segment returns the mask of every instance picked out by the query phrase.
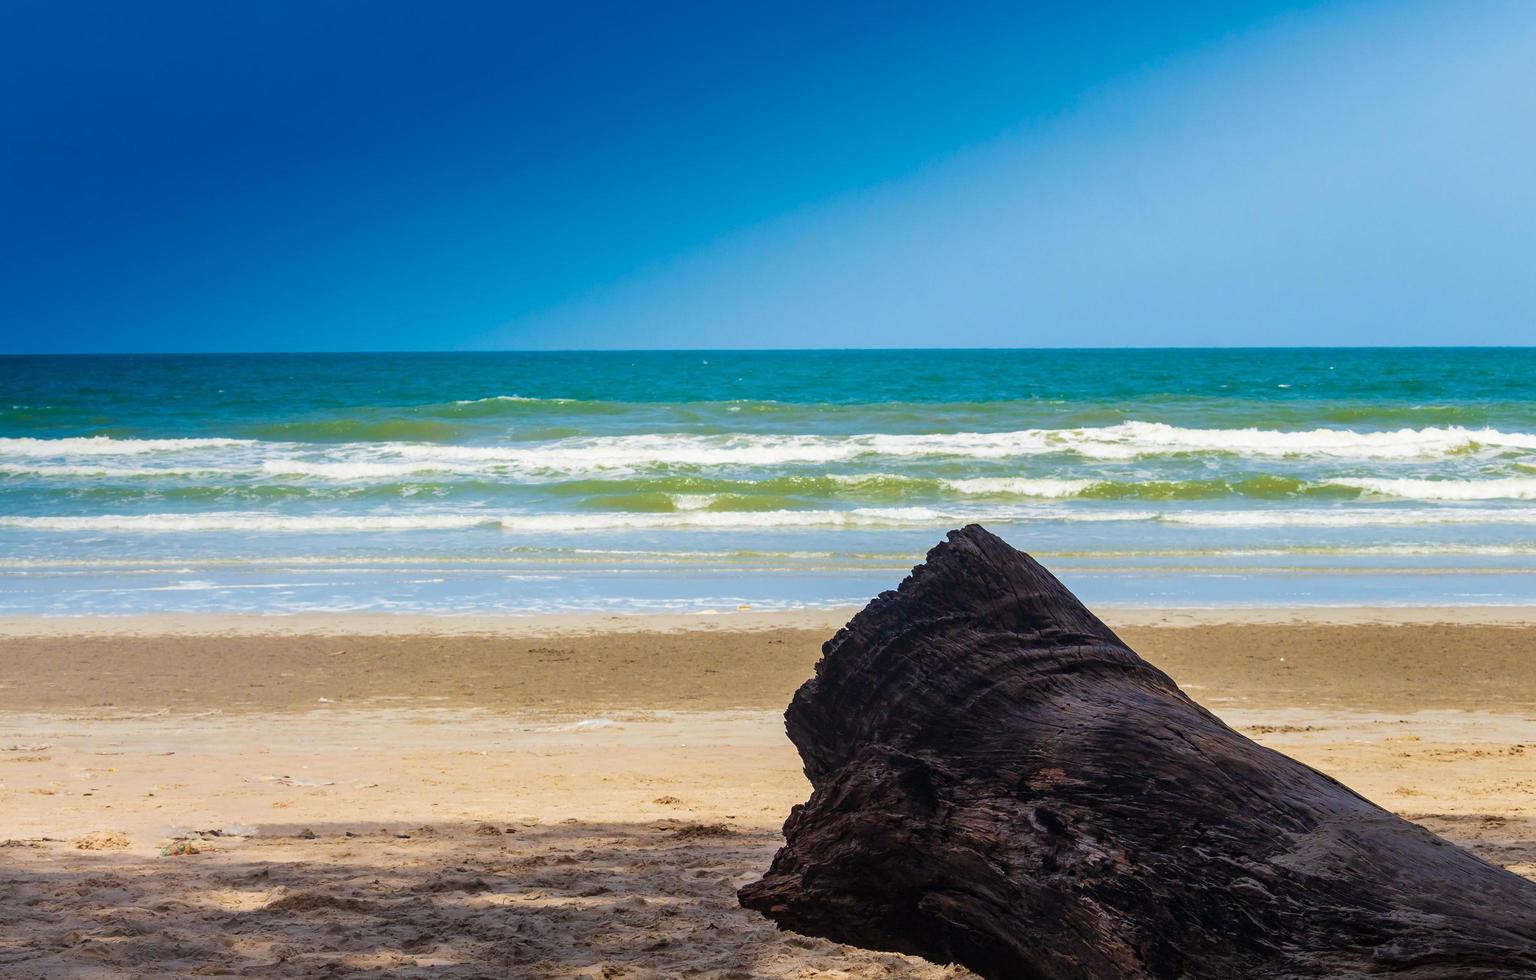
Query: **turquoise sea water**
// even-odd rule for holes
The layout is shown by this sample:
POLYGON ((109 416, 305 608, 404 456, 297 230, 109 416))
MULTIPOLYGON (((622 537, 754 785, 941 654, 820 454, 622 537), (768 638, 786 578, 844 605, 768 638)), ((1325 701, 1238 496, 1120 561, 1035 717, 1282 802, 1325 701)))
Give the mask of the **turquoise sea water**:
POLYGON ((771 608, 860 602, 896 582, 948 528, 978 520, 1039 557, 1090 602, 1153 605, 1536 603, 1536 349, 1339 350, 1245 350, 539 353, 38 357, 0 359, 0 613, 360 610, 479 612, 771 608))

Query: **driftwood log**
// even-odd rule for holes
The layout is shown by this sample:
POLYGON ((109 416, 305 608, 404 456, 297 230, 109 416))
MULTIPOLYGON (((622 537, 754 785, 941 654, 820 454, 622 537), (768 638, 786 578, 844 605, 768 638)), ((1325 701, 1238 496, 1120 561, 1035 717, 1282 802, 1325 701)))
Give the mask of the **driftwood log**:
POLYGON ((950 534, 896 591, 878 596, 826 645, 814 677, 797 692, 785 716, 814 792, 785 823, 786 842, 763 879, 741 889, 740 903, 797 932, 968 967, 986 977, 1536 977, 1536 885, 1381 809, 1333 779, 1235 732, 1182 693, 1169 677, 1137 656, 1043 567, 977 525, 950 534))

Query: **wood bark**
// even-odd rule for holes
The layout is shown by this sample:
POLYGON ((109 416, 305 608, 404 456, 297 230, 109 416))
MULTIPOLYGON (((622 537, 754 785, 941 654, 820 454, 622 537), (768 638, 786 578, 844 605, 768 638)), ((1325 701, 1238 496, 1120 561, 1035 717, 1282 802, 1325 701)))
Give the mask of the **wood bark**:
POLYGON ((1536 977, 1536 884, 1496 867, 1369 802, 1337 781, 1237 733, 1181 692, 1173 680, 1140 658, 1038 563, 976 525, 950 534, 896 591, 879 595, 825 646, 814 677, 794 695, 785 719, 814 791, 785 823, 786 842, 763 879, 740 889, 740 903, 799 933, 966 966, 985 977, 1536 977))

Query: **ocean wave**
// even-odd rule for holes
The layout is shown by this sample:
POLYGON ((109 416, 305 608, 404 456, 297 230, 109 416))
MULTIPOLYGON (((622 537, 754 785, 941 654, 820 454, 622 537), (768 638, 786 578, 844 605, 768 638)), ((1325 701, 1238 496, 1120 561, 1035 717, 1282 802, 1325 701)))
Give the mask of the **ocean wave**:
POLYGON ((0 438, 0 456, 39 458, 74 456, 133 455, 138 454, 227 448, 252 445, 254 440, 226 438, 123 439, 104 436, 93 437, 35 438, 30 437, 0 438))
POLYGON ((834 510, 717 511, 699 509, 665 513, 618 513, 517 515, 502 517, 499 524, 506 530, 565 532, 608 530, 723 529, 878 527, 922 527, 956 520, 954 516, 931 508, 919 507, 895 507, 834 510))
POLYGON ((203 512, 119 515, 41 516, 0 516, 0 527, 28 530, 74 532, 118 531, 159 533, 172 532, 245 531, 254 532, 335 532, 449 530, 496 525, 496 515, 464 514, 443 514, 285 515, 257 512, 203 512))
MULTIPOLYGON (((558 497, 581 498, 656 497, 684 501, 726 497, 741 500, 779 498, 863 500, 898 503, 909 500, 975 497, 1064 500, 1195 501, 1227 497, 1261 500, 1352 498, 1374 495, 1430 501, 1456 501, 1536 499, 1536 478, 1494 478, 1475 480, 1350 477, 1300 477, 1273 472, 1185 480, 1076 477, 987 477, 953 478, 889 473, 788 475, 734 479, 693 474, 626 469, 595 479, 561 480, 559 473, 525 474, 504 463, 457 467, 443 460, 410 462, 316 462, 296 460, 265 460, 260 471, 272 477, 311 477, 335 482, 410 481, 412 485, 454 486, 461 477, 501 475, 504 479, 482 486, 492 488, 517 484, 558 497)), ((145 476, 183 472, 148 470, 100 472, 105 476, 133 473, 145 476)), ((95 475, 89 468, 81 468, 80 475, 95 475)), ((681 501, 678 510, 692 505, 681 501)))
POLYGON ((663 466, 765 466, 795 464, 830 464, 874 457, 952 457, 993 460, 1058 453, 1108 461, 1160 456, 1210 454, 1267 457, 1295 456, 1392 459, 1432 458, 1489 449, 1536 450, 1536 434, 1452 427, 1373 432, 1326 429, 1291 431, 1255 429, 1194 429, 1149 422, 1129 422, 1110 426, 1074 429, 1033 429, 993 433, 809 435, 696 434, 678 433, 574 438, 536 445, 454 446, 403 443, 377 446, 379 450, 415 459, 460 464, 500 463, 538 469, 574 471, 663 466))
MULTIPOLYGON (((597 566, 757 563, 773 561, 805 564, 817 567, 908 567, 917 556, 908 549, 888 552, 798 551, 722 548, 715 550, 678 549, 592 548, 524 545, 502 549, 497 553, 359 555, 332 553, 206 558, 14 558, 0 555, 0 571, 42 571, 68 575, 106 571, 124 575, 192 574, 196 569, 240 569, 335 568, 362 574, 401 571, 448 573, 486 568, 511 570, 597 566)), ((1536 540, 1498 544, 1414 542, 1395 544, 1310 544, 1212 547, 1118 548, 1032 548, 1030 553, 1039 560, 1106 562, 1146 561, 1149 571, 1168 560, 1328 559, 1450 557, 1517 558, 1536 556, 1536 540)))
POLYGON ((1478 480, 1361 478, 1335 478, 1327 481, 1335 485, 1355 488, 1368 493, 1398 498, 1434 501, 1466 501, 1504 499, 1536 499, 1536 478, 1521 478, 1516 477, 1478 480))
POLYGON ((1356 498, 1361 494, 1427 501, 1464 501, 1536 499, 1536 478, 1498 478, 1479 480, 1330 477, 1311 480, 1272 474, 1242 477, 1189 480, 1041 479, 985 478, 942 481, 943 486, 965 495, 1067 499, 1169 501, 1215 499, 1223 497, 1277 500, 1291 498, 1356 498))
POLYGON ((455 473, 454 467, 447 463, 417 462, 382 462, 360 461, 320 462, 284 458, 262 460, 261 471, 270 476, 306 476, 338 481, 390 480, 421 474, 455 473))
POLYGON ((805 528, 914 528, 957 525, 974 521, 1001 524, 1021 522, 1163 522, 1168 524, 1226 528, 1399 526, 1449 524, 1536 524, 1536 508, 1482 509, 1447 509, 1301 508, 1281 510, 1203 510, 1181 511, 1133 510, 1065 510, 1048 506, 978 509, 949 509, 917 506, 839 509, 715 510, 706 507, 658 512, 459 513, 282 515, 258 512, 218 512, 158 514, 0 517, 0 527, 36 531, 97 532, 108 531, 161 533, 207 531, 286 532, 346 532, 444 530, 496 527, 509 531, 557 533, 620 530, 683 530, 805 528))
POLYGON ((71 478, 86 477, 112 479, 197 478, 213 476, 230 477, 246 475, 251 471, 215 466, 188 466, 142 467, 97 465, 54 465, 50 464, 16 465, 0 463, 0 475, 13 476, 35 476, 51 478, 71 478))
POLYGON ((1089 489, 1107 482, 1088 479, 1067 479, 1045 478, 1034 479, 1016 478, 973 478, 941 481, 944 487, 966 495, 988 495, 1045 498, 1063 498, 1079 496, 1089 489))
POLYGON ((1432 508, 1376 509, 1352 507, 1332 509, 1189 511, 1162 514, 1159 519, 1170 524, 1233 528, 1286 527, 1334 527, 1497 524, 1536 524, 1536 508, 1432 508))
POLYGON ((1027 429, 1005 432, 820 434, 666 433, 571 437, 496 445, 475 445, 393 439, 337 442, 321 459, 287 459, 316 451, 289 440, 263 442, 235 438, 121 439, 102 436, 49 439, 0 437, 0 457, 55 458, 236 449, 261 456, 263 467, 293 466, 288 472, 344 479, 402 475, 408 466, 458 472, 498 466, 528 472, 598 473, 616 470, 673 467, 827 465, 869 458, 945 458, 993 460, 1054 454, 1109 461, 1173 455, 1216 455, 1382 459, 1436 458, 1487 450, 1536 450, 1536 433, 1450 427, 1372 431, 1341 429, 1284 430, 1183 428, 1165 423, 1132 421, 1108 426, 1064 429, 1027 429))
POLYGON ((546 412, 564 417, 576 415, 620 415, 633 410, 636 406, 621 402, 584 400, 568 398, 540 398, 515 395, 498 395, 483 398, 456 400, 452 402, 415 407, 411 410, 423 415, 456 419, 492 419, 503 416, 518 418, 537 415, 546 412))
MULTIPOLYGON (((825 510, 719 511, 699 509, 668 512, 377 514, 353 515, 282 515, 258 512, 230 512, 57 516, 0 516, 0 527, 42 531, 92 532, 113 531, 164 533, 182 531, 329 532, 440 530, 497 527, 510 531, 561 532, 620 530, 881 527, 922 527, 989 517, 996 522, 1043 516, 1026 510, 994 511, 989 515, 949 512, 923 507, 893 507, 825 510)), ((1155 514, 1102 515, 1093 519, 1147 519, 1155 514)))
POLYGON ((1107 500, 1192 501, 1226 497, 1271 500, 1294 498, 1325 498, 1356 499, 1363 494, 1429 501, 1460 501, 1536 499, 1536 478, 1496 478, 1476 480, 1345 477, 1321 477, 1311 480, 1277 474, 1260 474, 1239 477, 1186 480, 1071 480, 1043 479, 1039 480, 985 479, 944 481, 947 486, 966 494, 1107 500))

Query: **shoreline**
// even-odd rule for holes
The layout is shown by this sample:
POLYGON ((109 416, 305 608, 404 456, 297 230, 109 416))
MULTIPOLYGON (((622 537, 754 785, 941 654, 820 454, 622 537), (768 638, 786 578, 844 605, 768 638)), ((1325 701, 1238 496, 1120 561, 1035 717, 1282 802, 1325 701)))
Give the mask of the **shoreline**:
MULTIPOLYGON (((299 613, 190 613, 46 615, 32 614, 0 616, 0 639, 103 636, 163 637, 228 636, 540 636, 688 632, 697 631, 752 632, 775 630, 826 630, 829 637, 862 607, 842 606, 788 610, 738 610, 722 612, 658 613, 651 612, 490 614, 343 612, 299 613)), ((1536 626, 1536 605, 1436 605, 1432 606, 1324 605, 1155 607, 1100 604, 1093 609, 1112 629, 1230 625, 1403 626, 1411 625, 1536 626)))

